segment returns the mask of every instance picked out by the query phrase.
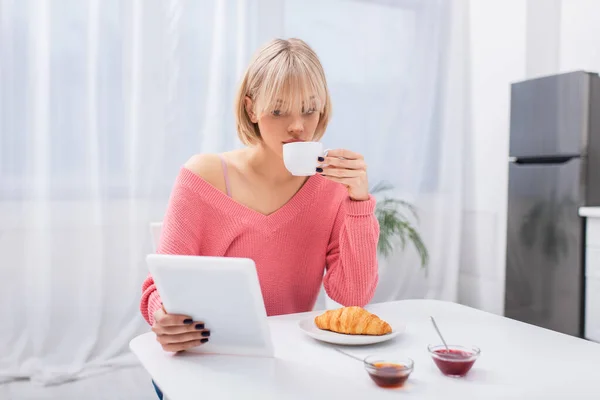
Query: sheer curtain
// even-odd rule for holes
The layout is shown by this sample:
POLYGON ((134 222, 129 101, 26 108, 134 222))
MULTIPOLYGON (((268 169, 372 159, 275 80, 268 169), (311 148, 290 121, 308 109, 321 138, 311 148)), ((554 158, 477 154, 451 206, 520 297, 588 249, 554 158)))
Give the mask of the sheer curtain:
MULTIPOLYGON (((281 35, 302 37, 312 44, 323 62, 332 92, 334 117, 324 140, 328 147, 345 147, 361 152, 368 161, 370 184, 386 181, 394 186, 394 192, 386 194, 409 201, 417 207, 420 219, 419 229, 431 254, 430 264, 426 270, 420 268, 420 262, 414 249, 409 244, 404 251, 400 248, 387 259, 380 258, 380 281, 374 302, 408 298, 432 298, 457 301, 461 223, 463 204, 463 172, 467 126, 467 102, 468 88, 466 38, 466 1, 447 2, 442 0, 412 1, 309 1, 301 2, 285 1, 284 22, 281 35), (314 12, 318 3, 320 12, 314 12)), ((336 305, 328 298, 325 304, 336 305)))
POLYGON ((193 0, 0 0, 0 309, 0 381, 24 377, 43 384, 52 384, 135 363, 127 349, 130 338, 148 329, 138 312, 140 285, 147 272, 143 257, 152 250, 148 223, 161 220, 172 183, 181 164, 194 153, 223 151, 240 145, 235 134, 232 108, 236 84, 253 50, 272 37, 301 37, 314 47, 322 59, 332 90, 334 118, 324 140, 328 147, 346 147, 363 153, 368 161, 372 184, 383 179, 395 185, 394 195, 414 203, 420 210, 422 232, 432 257, 427 276, 418 267, 418 259, 410 247, 381 262, 381 282, 375 302, 416 296, 455 300, 462 196, 463 112, 462 65, 454 65, 456 7, 443 0, 353 1, 193 0))

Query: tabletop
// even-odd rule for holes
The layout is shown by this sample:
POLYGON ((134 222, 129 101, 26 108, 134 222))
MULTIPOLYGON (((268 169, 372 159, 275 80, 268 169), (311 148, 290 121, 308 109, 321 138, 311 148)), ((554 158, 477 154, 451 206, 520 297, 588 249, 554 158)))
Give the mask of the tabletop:
POLYGON ((438 399, 444 398, 479 399, 532 399, 543 398, 600 399, 600 387, 596 384, 600 379, 600 345, 454 303, 432 300, 405 300, 370 305, 365 308, 391 323, 400 322, 407 324, 406 331, 393 339, 379 344, 362 346, 339 346, 318 341, 306 335, 298 326, 298 321, 316 316, 323 311, 269 317, 275 353, 275 358, 262 358, 186 353, 174 354, 164 352, 151 332, 138 336, 129 345, 169 400, 180 400, 201 398, 222 399, 254 398, 267 399, 318 399, 399 398, 438 399), (334 351, 335 346, 361 358, 374 354, 406 356, 414 360, 414 370, 404 387, 397 389, 378 388, 369 377, 361 363, 334 351), (442 375, 428 354, 427 345, 441 343, 428 318, 434 316, 448 344, 475 345, 481 349, 481 355, 465 378, 452 378, 442 375))

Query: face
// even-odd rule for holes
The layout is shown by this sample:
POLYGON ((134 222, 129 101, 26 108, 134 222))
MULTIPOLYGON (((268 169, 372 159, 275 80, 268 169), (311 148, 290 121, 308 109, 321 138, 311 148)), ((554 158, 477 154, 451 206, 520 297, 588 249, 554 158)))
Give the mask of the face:
POLYGON ((258 123, 262 139, 263 145, 276 154, 283 156, 283 144, 299 141, 312 141, 319 122, 320 113, 312 106, 299 110, 287 113, 283 111, 276 109, 269 111, 257 116, 252 111, 252 100, 246 97, 246 109, 253 123, 258 123))

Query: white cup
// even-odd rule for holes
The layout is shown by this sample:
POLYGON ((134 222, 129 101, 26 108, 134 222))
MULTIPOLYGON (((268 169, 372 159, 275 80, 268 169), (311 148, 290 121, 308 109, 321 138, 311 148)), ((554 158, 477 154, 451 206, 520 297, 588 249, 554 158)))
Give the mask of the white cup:
POLYGON ((295 176, 310 176, 315 174, 318 163, 318 157, 322 157, 326 155, 321 142, 294 142, 283 145, 283 155, 284 165, 291 174, 295 176))

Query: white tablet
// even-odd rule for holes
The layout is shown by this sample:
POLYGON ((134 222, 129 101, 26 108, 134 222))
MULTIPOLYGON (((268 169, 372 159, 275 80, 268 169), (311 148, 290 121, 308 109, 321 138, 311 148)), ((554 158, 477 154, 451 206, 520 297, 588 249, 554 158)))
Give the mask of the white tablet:
POLYGON ((203 321, 212 334, 208 342, 189 351, 204 353, 274 357, 273 349, 267 317, 254 260, 243 258, 150 254, 147 258, 147 263, 161 297, 165 310, 170 313, 188 315, 195 321, 203 321))

